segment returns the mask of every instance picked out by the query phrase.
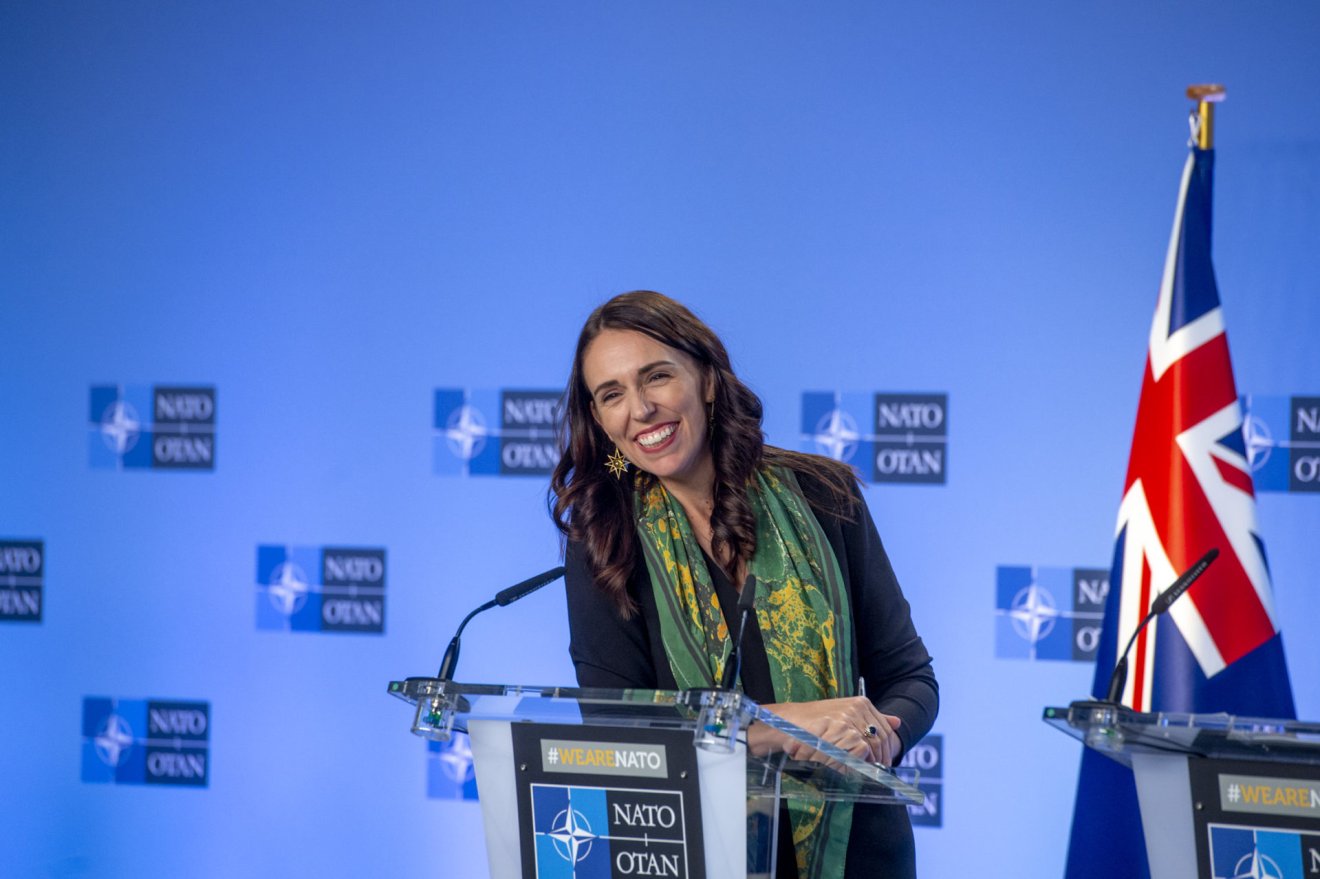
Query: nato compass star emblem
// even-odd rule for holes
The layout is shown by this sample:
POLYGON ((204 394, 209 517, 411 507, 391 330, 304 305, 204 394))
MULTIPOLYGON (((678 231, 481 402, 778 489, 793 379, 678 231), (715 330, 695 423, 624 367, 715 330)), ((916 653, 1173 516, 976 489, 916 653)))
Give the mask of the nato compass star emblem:
POLYGON ((835 460, 843 462, 850 461, 854 454, 861 436, 857 423, 851 415, 839 408, 835 408, 818 422, 812 440, 828 455, 835 460))
POLYGON ((102 436, 107 446, 118 455, 122 455, 134 447, 141 433, 141 421, 133 406, 122 400, 118 400, 106 408, 102 416, 100 428, 102 436))
POLYGON ((1283 872, 1277 863, 1272 859, 1253 848, 1252 852, 1242 857, 1235 866, 1232 879, 1283 879, 1283 872))
POLYGON ((1022 637, 1033 644, 1037 643, 1051 632, 1060 614, 1050 592, 1033 583, 1018 592, 1013 599, 1008 615, 1015 630, 1022 637))
POLYGON ((484 448, 489 431, 485 424, 484 418, 479 411, 470 405, 464 404, 452 413, 447 421, 446 428, 443 432, 453 453, 464 460, 470 461, 484 448))
POLYGON ((308 583, 306 575, 299 566, 291 562, 283 562, 272 572, 271 581, 267 590, 270 602, 279 611, 286 616, 291 616, 303 607, 307 601, 308 583))
POLYGON ((598 837, 591 830, 590 826, 583 814, 570 806, 556 815, 552 822, 550 831, 546 835, 552 840, 558 854, 570 863, 577 864, 589 855, 593 841, 598 837))
POLYGON ((122 763, 133 744, 132 730, 124 719, 116 714, 109 714, 93 741, 97 755, 107 766, 116 767, 122 763))
POLYGON ((1265 422, 1254 415, 1248 414, 1244 420, 1242 428, 1243 438, 1251 471, 1255 472, 1260 470, 1267 463, 1276 444, 1265 422))

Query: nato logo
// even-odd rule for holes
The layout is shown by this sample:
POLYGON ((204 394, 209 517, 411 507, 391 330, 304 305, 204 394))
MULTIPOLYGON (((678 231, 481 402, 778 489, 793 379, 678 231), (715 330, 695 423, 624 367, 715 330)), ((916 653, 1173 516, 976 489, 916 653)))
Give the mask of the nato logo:
POLYGON ((545 476, 551 473, 559 458, 557 437, 561 419, 560 390, 469 390, 440 388, 434 391, 433 472, 438 475, 468 475, 501 476, 516 475, 545 476))
POLYGON ((209 703, 196 701, 128 700, 85 696, 83 705, 81 781, 93 783, 138 784, 207 787, 209 773, 209 703))
POLYGON ((1320 492, 1320 397, 1298 397, 1248 395, 1242 398, 1244 453, 1250 463, 1255 487, 1258 491, 1281 492, 1320 492))
POLYGON ((1105 602, 1109 589, 1109 571, 1104 569, 1013 566, 999 566, 997 570, 996 606, 996 658, 1093 662, 1098 647, 1105 602))
POLYGON ((606 791, 602 789, 549 785, 531 785, 535 863, 534 875, 548 879, 574 879, 578 876, 611 878, 606 791))
POLYGON ((0 540, 0 622, 38 622, 42 621, 44 562, 44 543, 39 540, 0 540))
POLYGON ((900 778, 917 787, 926 795, 922 806, 908 805, 908 811, 913 826, 942 827, 942 734, 929 734, 905 753, 894 773, 900 778))
POLYGON ((532 874, 542 879, 612 879, 623 876, 688 876, 689 872, 682 794, 674 791, 531 784, 531 796, 535 868, 532 874))
POLYGON ((359 548, 258 545, 257 550, 256 590, 256 625, 259 630, 326 632, 383 633, 386 575, 385 552, 384 548, 359 548))
POLYGON ((947 480, 947 423, 948 395, 936 393, 879 393, 873 394, 818 392, 804 392, 802 399, 802 436, 809 449, 857 467, 868 480, 878 483, 916 484, 945 484, 947 480))
POLYGON ((99 469, 215 470, 216 390, 209 386, 92 385, 91 389, 88 433, 90 466, 99 469))
POLYGON ((1320 875, 1320 837, 1287 830, 1230 826, 1208 824, 1211 867, 1210 875, 1215 879, 1300 879, 1320 875))
POLYGON ((427 743, 427 797, 433 799, 477 800, 478 796, 472 752, 467 734, 455 731, 448 742, 431 741, 427 743))

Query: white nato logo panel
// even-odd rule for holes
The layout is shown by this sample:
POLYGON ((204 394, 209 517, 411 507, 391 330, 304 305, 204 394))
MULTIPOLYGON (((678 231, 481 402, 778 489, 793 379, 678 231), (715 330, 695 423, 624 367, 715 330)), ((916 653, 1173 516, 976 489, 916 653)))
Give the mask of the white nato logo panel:
POLYGON ((133 743, 132 729, 125 720, 117 714, 113 713, 107 716, 93 741, 97 755, 107 766, 116 767, 124 761, 133 743))
POLYGON ((271 604, 284 615, 290 616, 302 608, 306 603, 309 589, 307 576, 298 565, 291 562, 283 562, 273 571, 267 592, 271 604))
POLYGON ((597 838, 584 815, 570 806, 557 814, 553 820, 551 829, 547 835, 552 841, 557 852, 566 860, 572 863, 580 862, 590 853, 592 842, 597 838))
POLYGON ((131 404, 123 400, 118 400, 107 407, 101 418, 101 434, 107 446, 118 455, 122 455, 135 446, 141 433, 141 421, 139 415, 131 404))
POLYGON ((856 421, 850 414, 839 408, 835 408, 818 422, 812 439, 823 452, 833 459, 846 463, 851 460, 862 437, 856 421))
POLYGON ((1060 613, 1051 593, 1034 583, 1020 590, 1014 597, 1008 615, 1016 632, 1024 639, 1032 643, 1040 641, 1052 631, 1060 613))
POLYGON ((468 404, 464 404, 449 416, 444 434, 453 453, 464 460, 470 460, 482 451, 489 435, 485 420, 480 411, 468 404))

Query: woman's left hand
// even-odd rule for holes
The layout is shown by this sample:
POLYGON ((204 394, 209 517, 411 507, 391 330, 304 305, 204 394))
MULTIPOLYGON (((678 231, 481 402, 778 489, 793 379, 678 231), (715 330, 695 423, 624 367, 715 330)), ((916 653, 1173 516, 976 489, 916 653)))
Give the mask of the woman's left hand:
MULTIPOLYGON (((860 759, 890 767, 901 751, 902 745, 897 730, 901 724, 901 718, 879 712, 867 697, 857 696, 795 703, 778 703, 761 706, 769 711, 860 759)), ((818 752, 792 742, 784 747, 792 759, 822 759, 818 752)), ((749 732, 749 743, 752 747, 772 745, 769 739, 761 739, 763 734, 753 737, 754 725, 749 732)))

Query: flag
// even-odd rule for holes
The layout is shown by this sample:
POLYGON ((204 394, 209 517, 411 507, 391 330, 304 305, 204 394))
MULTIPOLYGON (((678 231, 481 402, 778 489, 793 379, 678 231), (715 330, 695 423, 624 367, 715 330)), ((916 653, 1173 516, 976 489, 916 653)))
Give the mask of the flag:
MULTIPOLYGON (((1223 712, 1246 716, 1294 718, 1295 711, 1273 602, 1263 541, 1258 533, 1253 486, 1220 302, 1211 259, 1211 226, 1213 151, 1193 147, 1184 171, 1150 338, 1127 474, 1116 529, 1114 557, 1093 686, 1094 698, 1104 699, 1118 654, 1157 595, 1213 546, 1220 549, 1219 559, 1134 643, 1122 702, 1138 711, 1223 712)), ((1124 876, 1149 876, 1133 777, 1129 769, 1089 749, 1083 753, 1066 872, 1068 879, 1112 876, 1118 864, 1124 876)))

